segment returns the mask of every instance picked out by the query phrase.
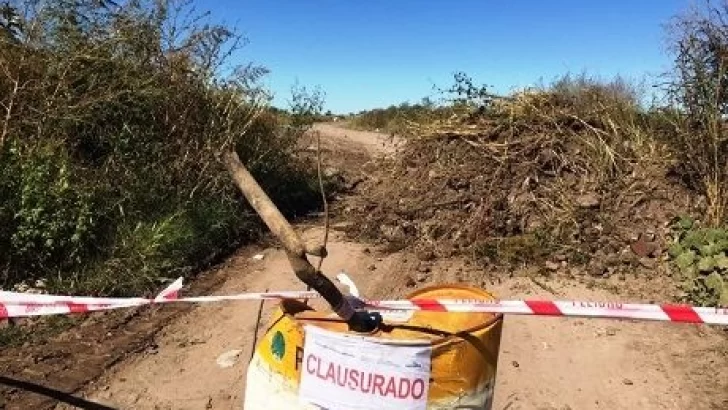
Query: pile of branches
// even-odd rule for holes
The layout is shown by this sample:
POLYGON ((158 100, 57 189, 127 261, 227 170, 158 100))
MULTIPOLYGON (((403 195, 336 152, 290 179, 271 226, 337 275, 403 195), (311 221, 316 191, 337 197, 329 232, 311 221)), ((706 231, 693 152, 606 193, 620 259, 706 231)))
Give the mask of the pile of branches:
POLYGON ((546 89, 524 91, 505 98, 492 98, 487 105, 454 109, 451 117, 427 123, 408 122, 408 141, 398 159, 385 164, 382 178, 375 178, 365 186, 365 200, 355 206, 360 220, 355 229, 357 235, 382 241, 397 249, 409 246, 423 248, 437 256, 467 253, 486 263, 509 264, 548 259, 586 264, 595 253, 615 254, 621 251, 630 237, 642 231, 653 230, 689 206, 689 194, 666 178, 672 159, 659 137, 660 122, 654 115, 640 108, 635 94, 621 82, 603 84, 588 79, 567 77, 546 89))

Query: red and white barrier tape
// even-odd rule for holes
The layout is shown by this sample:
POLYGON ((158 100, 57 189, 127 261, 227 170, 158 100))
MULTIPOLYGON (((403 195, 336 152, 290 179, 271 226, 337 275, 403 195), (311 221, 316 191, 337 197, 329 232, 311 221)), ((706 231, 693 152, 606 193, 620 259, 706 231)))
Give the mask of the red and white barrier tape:
MULTIPOLYGON (((525 315, 630 319, 728 325, 728 308, 702 307, 668 304, 632 304, 613 302, 551 301, 535 300, 510 300, 494 301, 451 299, 416 299, 414 300, 388 300, 376 301, 362 300, 362 306, 370 310, 391 311, 416 311, 470 313, 493 313, 525 315)), ((35 316, 81 313, 156 304, 173 303, 204 303, 247 300, 309 299, 321 297, 316 292, 308 291, 270 292, 266 293, 249 293, 223 296, 179 297, 179 292, 182 288, 182 279, 180 278, 165 289, 153 299, 141 298, 102 298, 31 294, 11 292, 0 292, 0 319, 35 316)))
POLYGON ((104 298, 69 296, 32 294, 13 292, 0 292, 0 319, 65 314, 71 314, 142 306, 146 305, 172 303, 205 303, 244 300, 269 300, 315 298, 320 295, 313 291, 272 292, 264 293, 248 293, 235 295, 191 297, 179 298, 179 292, 183 287, 182 279, 179 278, 157 295, 154 299, 142 298, 104 298))
POLYGON ((433 299, 417 299, 411 300, 365 301, 367 307, 372 309, 440 312, 485 313, 549 316, 582 317, 622 319, 636 319, 641 320, 728 325, 728 308, 704 307, 695 307, 687 305, 665 304, 633 304, 609 302, 520 300, 486 301, 479 300, 433 299))

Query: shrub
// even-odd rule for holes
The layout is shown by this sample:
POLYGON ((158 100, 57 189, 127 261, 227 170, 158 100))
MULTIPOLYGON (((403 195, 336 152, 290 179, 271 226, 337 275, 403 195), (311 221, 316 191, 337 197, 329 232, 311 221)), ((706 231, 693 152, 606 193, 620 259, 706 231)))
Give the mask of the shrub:
POLYGON ((291 116, 297 122, 291 126, 266 106, 270 99, 258 80, 268 71, 253 65, 230 67, 226 59, 245 42, 234 31, 196 14, 190 3, 175 1, 96 2, 19 0, 4 4, 0 16, 0 257, 1 287, 36 278, 48 278, 52 287, 94 294, 129 294, 157 286, 159 278, 191 272, 247 238, 254 237, 260 226, 217 158, 222 151, 233 147, 288 215, 298 215, 320 205, 313 177, 296 157, 296 145, 307 124, 321 109, 321 100, 305 106, 291 116))
POLYGON ((668 91, 674 107, 669 113, 674 132, 671 139, 677 156, 681 161, 680 169, 683 179, 690 185, 698 189, 706 196, 708 204, 707 208, 708 222, 716 227, 725 221, 728 202, 728 164, 725 160, 728 149, 728 139, 726 135, 725 116, 728 112, 728 32, 726 24, 728 16, 728 2, 723 1, 718 4, 705 2, 703 7, 676 17, 671 26, 672 44, 672 53, 674 57, 674 66, 668 91))
POLYGON ((673 223, 673 241, 668 251, 674 265, 680 274, 686 296, 689 301, 712 306, 719 305, 728 306, 728 255, 728 233, 725 229, 700 227, 690 218, 684 217, 673 223))

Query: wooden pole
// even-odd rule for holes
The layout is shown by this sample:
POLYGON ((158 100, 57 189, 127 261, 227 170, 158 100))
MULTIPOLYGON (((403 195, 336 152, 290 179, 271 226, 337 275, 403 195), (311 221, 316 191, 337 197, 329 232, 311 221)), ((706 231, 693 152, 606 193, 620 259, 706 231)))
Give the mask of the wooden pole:
POLYGON ((291 267, 298 278, 320 294, 331 306, 333 310, 353 328, 367 330, 376 325, 369 323, 368 316, 357 314, 349 302, 329 279, 313 267, 305 255, 326 256, 326 250, 322 247, 307 248, 301 239, 243 164, 235 152, 229 152, 223 155, 223 160, 235 183, 254 209, 273 233, 282 243, 286 251, 291 267))

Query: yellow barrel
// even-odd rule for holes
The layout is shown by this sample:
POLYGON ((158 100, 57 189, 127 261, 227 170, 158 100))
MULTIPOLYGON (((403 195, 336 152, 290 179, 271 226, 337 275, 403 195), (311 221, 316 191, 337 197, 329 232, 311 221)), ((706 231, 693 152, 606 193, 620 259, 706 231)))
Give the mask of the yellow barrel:
MULTIPOLYGON (((385 325, 372 334, 367 334, 364 339, 393 347, 395 358, 397 346, 425 344, 429 352, 429 383, 426 396, 426 405, 407 408, 448 409, 454 408, 491 409, 502 326, 502 316, 483 313, 453 313, 416 311, 393 316, 385 315, 385 325)), ((270 326, 259 342, 248 370, 244 409, 319 409, 319 406, 303 403, 299 398, 299 387, 304 366, 305 326, 313 326, 336 334, 361 337, 361 333, 349 332, 347 325, 332 314, 313 311, 301 302, 289 300, 281 302, 273 314, 270 326)), ((457 285, 426 287, 409 295, 409 299, 451 299, 494 300, 494 295, 481 289, 457 285)), ((406 387, 398 393, 393 390, 389 397, 411 392, 418 394, 414 385, 399 381, 406 387)), ((350 408, 386 408, 380 404, 368 407, 362 402, 352 404, 350 408)), ((361 384, 364 385, 364 373, 370 369, 361 364, 361 384)), ((385 392, 386 381, 382 381, 379 391, 385 392)), ((354 390, 358 385, 350 381, 348 387, 354 390)), ((320 370, 319 377, 324 378, 325 370, 320 370)), ((341 385, 346 390, 345 380, 341 385)))

